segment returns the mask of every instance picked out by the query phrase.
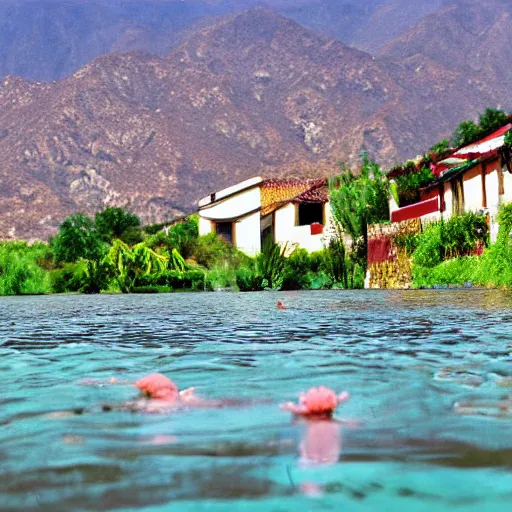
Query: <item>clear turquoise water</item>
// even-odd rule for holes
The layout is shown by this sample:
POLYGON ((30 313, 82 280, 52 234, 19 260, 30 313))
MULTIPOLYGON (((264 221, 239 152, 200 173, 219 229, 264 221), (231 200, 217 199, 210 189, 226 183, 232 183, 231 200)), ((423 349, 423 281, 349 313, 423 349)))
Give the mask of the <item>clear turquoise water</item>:
POLYGON ((512 394, 512 336, 512 296, 502 291, 459 291, 372 292, 224 293, 144 296, 66 296, 0 298, 0 377, 4 394, 0 397, 0 509, 22 511, 137 510, 160 511, 295 511, 299 510, 398 511, 511 511, 512 496, 512 412, 494 407, 512 394), (308 431, 277 408, 280 402, 296 399, 298 392, 318 384, 352 392, 352 399, 338 411, 339 418, 358 421, 360 425, 342 429, 342 445, 336 465, 301 465, 299 443, 308 431), (186 411, 169 415, 150 415, 123 411, 101 412, 99 404, 120 404, 137 396, 132 386, 83 386, 81 378, 133 380, 153 371, 166 373, 182 387, 195 386, 202 396, 242 398, 254 402, 250 407, 186 411), (488 402, 483 415, 456 414, 455 402, 488 402), (50 413, 81 407, 89 409, 85 414, 62 417, 50 413), (317 486, 318 496, 304 495, 304 484, 317 486), (286 312, 275 309, 278 298, 290 306, 286 312))

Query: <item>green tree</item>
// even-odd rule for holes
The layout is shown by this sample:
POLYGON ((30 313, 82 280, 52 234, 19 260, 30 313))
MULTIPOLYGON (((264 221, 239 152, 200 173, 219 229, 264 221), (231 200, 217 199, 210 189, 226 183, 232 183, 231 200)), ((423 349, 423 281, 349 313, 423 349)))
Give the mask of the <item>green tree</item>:
POLYGON ((350 236, 352 242, 348 252, 353 265, 359 265, 364 271, 366 267, 367 241, 367 225, 389 220, 389 203, 390 185, 381 169, 374 161, 370 160, 367 154, 363 152, 362 159, 362 165, 358 176, 348 170, 330 181, 330 203, 334 219, 338 225, 341 232, 350 236))
POLYGON ((507 120, 507 115, 504 111, 497 109, 487 108, 484 113, 479 116, 479 124, 482 131, 488 131, 495 130, 499 128, 505 124, 507 120))
POLYGON ((119 207, 106 207, 103 211, 96 214, 94 223, 98 233, 105 242, 110 242, 116 238, 120 239, 129 244, 133 244, 142 241, 142 234, 140 229, 141 221, 136 215, 119 207))
POLYGON ((441 155, 445 153, 446 151, 450 149, 450 142, 448 139, 444 139, 434 144, 431 148, 430 146, 430 151, 434 152, 437 155, 441 155))
POLYGON ((399 206, 405 206, 417 202, 420 197, 420 188, 425 187, 435 181, 435 177, 432 172, 431 168, 427 166, 423 166, 418 171, 415 166, 411 171, 411 172, 398 176, 394 179, 399 200, 399 206))
POLYGON ((168 244, 173 248, 177 249, 180 254, 185 258, 192 256, 194 250, 194 246, 199 236, 198 223, 198 215, 191 215, 190 216, 170 227, 168 233, 168 244))
POLYGON ((512 148, 512 130, 508 132, 507 132, 505 136, 504 143, 507 148, 512 148))
POLYGON ((56 263, 66 262, 71 263, 82 259, 97 260, 101 258, 105 250, 105 246, 95 228, 91 219, 82 213, 77 213, 67 218, 60 226, 58 234, 51 241, 51 245, 53 249, 56 263))
POLYGON ((480 127, 476 125, 474 121, 469 120, 461 122, 452 136, 452 141, 454 146, 457 147, 463 145, 468 144, 474 141, 482 131, 480 127))

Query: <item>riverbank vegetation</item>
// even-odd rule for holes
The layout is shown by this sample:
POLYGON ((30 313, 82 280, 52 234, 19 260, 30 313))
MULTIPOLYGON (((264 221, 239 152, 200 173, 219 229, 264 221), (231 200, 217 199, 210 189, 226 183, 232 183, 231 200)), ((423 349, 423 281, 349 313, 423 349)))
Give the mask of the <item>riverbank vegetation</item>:
POLYGON ((436 222, 426 227, 422 233, 397 237, 392 241, 397 246, 405 249, 412 259, 412 283, 414 288, 465 287, 475 286, 512 288, 512 204, 502 206, 498 217, 499 231, 495 244, 490 244, 485 215, 470 213, 450 218, 447 222, 436 222))
MULTIPOLYGON (((423 156, 394 167, 388 176, 365 153, 357 173, 340 165, 340 174, 329 182, 330 204, 334 225, 330 243, 324 250, 309 254, 306 250, 276 245, 267 239, 257 257, 248 257, 215 233, 199 236, 197 215, 192 215, 170 226, 163 225, 143 226, 137 216, 120 208, 107 208, 92 218, 80 213, 70 216, 62 223, 56 236, 47 243, 0 242, 0 295, 63 293, 148 293, 229 289, 243 291, 349 288, 362 288, 367 270, 368 225, 389 222, 389 196, 401 206, 417 202, 419 190, 435 180, 429 165, 449 153, 451 146, 469 143, 512 119, 501 111, 488 108, 480 117, 478 123, 467 121, 458 126, 452 137, 436 144, 423 156)), ((421 233, 396 235, 392 242, 404 251, 412 260, 412 284, 415 288, 449 286, 487 286, 512 287, 512 205, 503 206, 499 215, 500 229, 496 243, 490 244, 486 217, 470 213, 425 226, 421 233)), ((512 135, 508 132, 505 142, 508 149, 512 148, 512 135)))
POLYGON ((270 289, 288 290, 338 288, 347 287, 349 282, 343 244, 334 242, 326 250, 310 254, 306 250, 283 247, 267 241, 260 254, 252 259, 214 233, 199 237, 197 215, 192 215, 163 230, 164 226, 143 227, 136 216, 119 208, 107 208, 92 219, 80 213, 70 216, 62 224, 57 235, 47 243, 0 242, 0 295, 61 293, 151 293, 181 291, 204 291, 224 289, 255 291, 270 289))
MULTIPOLYGON (((472 213, 454 216, 445 222, 441 221, 424 226, 421 233, 394 236, 393 245, 405 250, 412 262, 412 287, 419 288, 457 286, 512 287, 512 204, 502 205, 498 216, 499 230, 496 242, 491 244, 488 229, 488 218, 483 215, 472 213)), ((395 166, 390 171, 389 176, 395 183, 397 204, 402 207, 419 201, 420 189, 434 182, 435 178, 431 170, 431 164, 448 156, 455 148, 473 143, 512 121, 512 117, 501 110, 489 108, 479 116, 478 122, 464 121, 455 130, 450 138, 440 141, 421 157, 395 166)), ((505 139, 505 151, 512 151, 512 132, 507 132, 505 139)))

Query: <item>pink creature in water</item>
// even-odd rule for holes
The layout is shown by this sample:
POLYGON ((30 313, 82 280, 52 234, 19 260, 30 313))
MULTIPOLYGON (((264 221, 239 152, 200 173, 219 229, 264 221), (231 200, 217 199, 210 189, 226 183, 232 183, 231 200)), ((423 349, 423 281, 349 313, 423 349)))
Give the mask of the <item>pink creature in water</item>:
POLYGON ((283 301, 277 301, 277 308, 280 310, 285 310, 288 308, 281 302, 283 301))
MULTIPOLYGON (((156 413, 163 413, 185 408, 221 408, 225 406, 231 406, 244 405, 242 401, 233 399, 213 400, 206 400, 199 397, 195 394, 195 388, 191 387, 180 391, 175 383, 170 379, 164 375, 159 373, 155 373, 146 376, 136 381, 134 386, 142 392, 142 397, 119 406, 102 405, 103 411, 109 411, 117 409, 126 409, 137 412, 156 413)), ((119 384, 132 386, 133 383, 120 381, 114 378, 110 378, 106 383, 92 379, 86 379, 79 382, 84 385, 96 385, 101 386, 119 384)))
POLYGON ((127 407, 132 410, 153 413, 168 412, 175 409, 186 408, 220 408, 234 406, 245 406, 249 403, 238 399, 221 399, 207 400, 197 396, 195 393, 195 388, 191 387, 180 391, 175 383, 163 374, 155 373, 136 381, 135 385, 144 395, 143 399, 127 404, 127 407))
POLYGON ((147 400, 140 400, 134 403, 130 404, 131 408, 148 412, 163 412, 170 409, 186 406, 193 407, 216 407, 224 405, 219 401, 205 401, 199 398, 195 394, 195 388, 191 387, 179 392, 178 386, 170 379, 164 375, 159 373, 155 373, 146 376, 135 382, 135 386, 139 389, 147 400))
POLYGON ((280 408, 291 412, 297 416, 320 419, 331 418, 337 406, 349 400, 350 396, 348 392, 345 391, 339 394, 324 386, 320 386, 309 389, 306 393, 301 393, 299 397, 299 403, 297 404, 290 402, 281 405, 280 408))
POLYGON ((337 394, 327 387, 322 386, 312 388, 300 395, 298 405, 290 402, 281 405, 280 409, 289 411, 306 426, 299 448, 301 465, 326 465, 338 462, 342 449, 341 422, 332 418, 337 406, 349 400, 349 392, 344 392, 337 394))

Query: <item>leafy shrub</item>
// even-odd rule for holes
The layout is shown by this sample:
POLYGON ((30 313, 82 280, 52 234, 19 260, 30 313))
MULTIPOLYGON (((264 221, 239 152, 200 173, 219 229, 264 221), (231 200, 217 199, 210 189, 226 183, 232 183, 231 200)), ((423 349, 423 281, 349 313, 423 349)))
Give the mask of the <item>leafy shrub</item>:
POLYGON ((457 256, 467 255, 476 248, 476 243, 479 241, 483 243, 487 241, 488 229, 485 217, 482 215, 470 212, 463 215, 451 217, 448 222, 444 223, 442 232, 444 248, 444 252, 443 259, 456 257, 457 256))
POLYGON ((485 250, 481 258, 481 271, 476 280, 481 284, 487 286, 505 287, 512 288, 512 202, 501 207, 498 217, 499 226, 499 231, 496 243, 489 248, 485 250))
POLYGON ((65 263, 62 267, 50 271, 49 276, 52 292, 57 293, 78 292, 82 286, 80 275, 80 269, 79 271, 80 264, 76 263, 65 263))
POLYGON ((169 246, 177 250, 185 259, 191 257, 194 251, 194 246, 199 236, 198 227, 198 215, 191 215, 182 221, 175 224, 169 228, 167 238, 169 246))
POLYGON ((213 291, 221 289, 230 288, 236 288, 236 275, 235 270, 230 267, 223 267, 219 266, 212 269, 206 272, 205 278, 206 286, 208 289, 213 291))
MULTIPOLYGON (((423 264, 427 258, 418 258, 420 248, 414 253, 413 282, 413 287, 425 287, 454 285, 462 286, 468 283, 480 286, 505 287, 512 288, 512 204, 502 206, 498 218, 500 226, 497 242, 489 248, 485 248, 481 257, 469 256, 464 256, 434 265, 419 265, 420 260, 423 264)), ((477 234, 480 240, 487 235, 486 226, 482 225, 482 216, 475 215, 464 218, 454 218, 452 229, 447 229, 443 236, 449 240, 450 232, 453 240, 457 240, 458 245, 466 250, 474 246, 473 232, 477 229, 482 229, 483 233, 477 234), (460 232, 455 237, 453 233, 457 228, 460 232)), ((440 231, 440 225, 434 225, 431 229, 440 231)), ((445 255, 454 250, 448 246, 445 255)))
POLYGON ((287 263, 287 259, 285 256, 287 249, 286 245, 283 247, 269 240, 263 245, 262 250, 255 258, 254 263, 256 272, 262 277, 262 282, 263 288, 268 288, 277 290, 281 288, 285 275, 287 263))
MULTIPOLYGON (((325 270, 327 266, 326 259, 327 255, 325 249, 320 251, 316 251, 309 254, 309 268, 311 272, 316 273, 320 271, 325 270)), ((344 248, 342 244, 342 248, 344 252, 344 248)))
POLYGON ((77 267, 76 277, 80 286, 79 291, 86 294, 96 294, 107 289, 109 285, 110 269, 107 263, 103 261, 89 260, 82 260, 77 267))
POLYGON ((507 121, 508 117, 504 111, 497 109, 487 108, 484 113, 480 114, 478 126, 474 121, 464 121, 457 127, 452 137, 452 141, 455 146, 466 145, 471 143, 478 139, 483 134, 497 129, 504 125, 507 121))
POLYGON ((104 243, 95 228, 93 221, 83 214, 78 213, 69 217, 61 224, 58 234, 51 241, 56 263, 64 262, 69 263, 76 262, 80 259, 84 259, 99 260, 104 253, 106 248, 104 243))
POLYGON ((399 205, 402 207, 417 202, 419 199, 420 193, 419 189, 425 187, 434 182, 435 178, 430 168, 426 166, 422 167, 418 171, 414 165, 413 168, 407 173, 397 177, 394 180, 396 184, 399 201, 399 205))
POLYGON ((430 149, 434 154, 438 156, 442 155, 450 149, 450 142, 448 139, 444 139, 433 145, 430 149))
POLYGON ((236 283, 240 291, 243 292, 260 291, 264 289, 262 276, 255 270, 254 266, 243 266, 236 269, 235 273, 236 283))
POLYGON ((312 290, 327 289, 331 289, 334 283, 332 279, 329 275, 322 271, 311 275, 311 279, 309 287, 312 290))
POLYGON ((479 126, 482 132, 486 132, 495 130, 506 124, 507 120, 507 115, 504 111, 497 109, 487 108, 484 113, 480 114, 479 119, 479 126))
POLYGON ((469 120, 470 121, 464 121, 458 125, 452 136, 452 142, 455 147, 468 144, 474 141, 481 134, 481 130, 477 124, 473 121, 469 120))
POLYGON ((145 238, 144 243, 148 248, 152 249, 163 248, 169 251, 170 247, 168 241, 168 237, 164 231, 160 231, 150 235, 145 238))
POLYGON ((415 265, 412 270, 413 284, 414 288, 429 288, 439 286, 447 286, 451 285, 460 286, 464 286, 470 284, 478 284, 478 277, 481 265, 480 258, 475 256, 463 257, 443 262, 434 267, 423 267, 415 265))
POLYGON ((48 274, 37 264, 37 260, 41 258, 46 252, 46 248, 41 244, 36 244, 32 247, 23 242, 9 242, 5 243, 0 243, 0 295, 42 294, 50 292, 51 289, 48 274))
POLYGON ((147 247, 143 242, 130 247, 119 239, 115 239, 103 262, 107 269, 108 268, 110 276, 117 281, 118 286, 123 293, 128 293, 132 291, 133 287, 140 285, 138 281, 142 276, 154 275, 165 270, 169 259, 168 255, 159 253, 147 247))
POLYGON ((345 248, 342 240, 338 237, 331 240, 328 247, 322 252, 322 264, 318 270, 322 269, 329 277, 333 284, 341 285, 344 288, 348 288, 348 266, 349 262, 346 256, 345 248))
POLYGON ((312 259, 306 250, 297 248, 291 254, 286 261, 281 287, 284 290, 297 290, 310 288, 312 267, 312 259))
POLYGON ((222 266, 226 266, 236 267, 248 261, 248 257, 239 251, 231 244, 226 241, 215 233, 211 233, 197 238, 192 250, 192 255, 199 265, 205 266, 207 268, 212 268, 222 266))
POLYGON ((163 272, 151 274, 143 275, 138 278, 136 283, 136 287, 153 286, 164 286, 169 287, 174 290, 195 290, 199 291, 204 289, 205 285, 205 273, 201 270, 187 270, 182 272, 173 270, 169 270, 163 272))
POLYGON ((416 239, 417 247, 412 256, 414 264, 423 267, 431 268, 436 266, 446 259, 461 256, 470 255, 475 249, 478 242, 485 244, 487 240, 488 230, 485 217, 482 215, 470 212, 460 216, 453 216, 446 222, 443 221, 429 225, 416 239))

